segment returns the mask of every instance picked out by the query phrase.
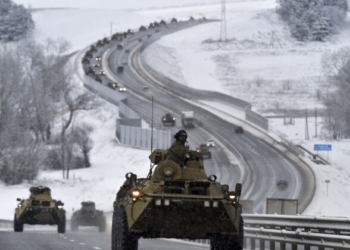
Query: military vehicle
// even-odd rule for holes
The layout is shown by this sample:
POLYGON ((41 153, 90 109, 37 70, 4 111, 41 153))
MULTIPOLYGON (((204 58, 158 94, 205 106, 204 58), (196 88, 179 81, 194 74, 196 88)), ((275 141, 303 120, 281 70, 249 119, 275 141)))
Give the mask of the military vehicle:
POLYGON ((87 51, 84 56, 85 57, 89 59, 92 59, 93 56, 91 52, 89 51, 87 51))
POLYGON ((191 16, 189 20, 190 21, 194 21, 195 19, 191 16))
POLYGON ((160 25, 166 25, 166 21, 162 20, 160 21, 160 25))
POLYGON ((122 50, 123 49, 123 45, 122 44, 118 44, 117 46, 117 50, 122 50))
POLYGON ((124 67, 122 66, 118 66, 117 68, 117 72, 118 74, 122 74, 124 71, 124 67))
POLYGON ((90 66, 91 67, 87 67, 89 68, 85 71, 86 75, 94 76, 95 74, 95 73, 94 69, 90 66))
POLYGON ((101 47, 104 46, 104 42, 102 40, 98 40, 96 45, 97 47, 101 47))
POLYGON ((166 114, 163 116, 162 115, 161 121, 163 124, 165 126, 169 124, 172 126, 175 126, 176 124, 176 120, 174 116, 172 114, 168 113, 166 114))
POLYGON ((194 116, 194 112, 192 111, 182 111, 181 117, 181 121, 184 128, 194 128, 195 126, 195 122, 196 120, 194 116))
POLYGON ((65 233, 66 227, 66 220, 65 211, 63 208, 64 202, 54 200, 51 196, 51 192, 50 188, 42 186, 33 186, 29 188, 30 193, 30 197, 27 199, 22 199, 18 198, 17 201, 19 202, 15 210, 14 221, 14 232, 23 232, 23 228, 24 224, 37 225, 58 225, 58 233, 65 233))
POLYGON ((92 44, 89 51, 92 52, 97 52, 97 50, 95 46, 93 45, 92 44))
POLYGON ((82 206, 81 209, 74 212, 71 219, 71 231, 77 231, 79 226, 94 226, 98 227, 100 232, 105 232, 106 230, 106 218, 102 210, 97 210, 95 207, 95 203, 91 201, 86 201, 81 203, 82 206))
POLYGON ((127 33, 131 35, 134 34, 134 31, 130 29, 129 30, 128 28, 127 33))
POLYGON ((108 38, 106 36, 103 40, 104 45, 105 44, 109 44, 110 42, 108 38))
POLYGON ((124 34, 122 33, 116 33, 114 34, 113 34, 111 39, 113 40, 117 40, 120 41, 124 39, 124 34))
POLYGON ((107 86, 114 90, 118 87, 118 84, 113 82, 108 82, 107 86))
POLYGON ((139 178, 133 173, 126 174, 126 180, 118 192, 115 200, 112 224, 112 250, 138 249, 138 241, 139 237, 148 238, 169 238, 192 239, 210 239, 211 249, 217 250, 228 249, 243 250, 243 228, 242 207, 239 202, 242 185, 238 182, 234 191, 229 191, 229 186, 220 184, 214 175, 209 176, 205 173, 202 155, 195 151, 188 149, 188 157, 183 168, 176 163, 166 159, 167 150, 155 149, 149 157, 155 167, 154 174, 151 168, 147 178, 139 178))
POLYGON ((102 83, 102 79, 99 75, 95 75, 94 80, 100 83, 102 83))
POLYGON ((82 64, 89 64, 90 62, 90 61, 87 57, 83 57, 82 62, 82 64))
POLYGON ((172 18, 171 23, 177 23, 178 22, 176 18, 172 18))
POLYGON ((205 157, 211 158, 211 151, 210 147, 205 144, 200 144, 198 148, 197 147, 197 152, 201 154, 204 158, 205 157))
POLYGON ((146 27, 142 25, 141 27, 140 25, 139 31, 146 31, 146 27))

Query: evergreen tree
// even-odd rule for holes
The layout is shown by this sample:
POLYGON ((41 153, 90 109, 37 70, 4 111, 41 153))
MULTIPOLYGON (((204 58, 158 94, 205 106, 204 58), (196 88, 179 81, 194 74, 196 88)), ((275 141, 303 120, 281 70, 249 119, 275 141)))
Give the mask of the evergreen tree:
POLYGON ((17 41, 22 39, 28 36, 33 30, 35 26, 31 16, 31 13, 27 10, 21 5, 16 5, 10 0, 1 0, 0 3, 0 41, 6 42, 13 41, 17 41))

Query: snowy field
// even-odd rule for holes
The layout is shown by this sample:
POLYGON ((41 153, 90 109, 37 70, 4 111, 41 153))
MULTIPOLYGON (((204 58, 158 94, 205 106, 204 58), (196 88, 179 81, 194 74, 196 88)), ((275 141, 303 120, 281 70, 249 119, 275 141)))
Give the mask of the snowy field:
MULTIPOLYGON (((281 23, 277 22, 277 16, 271 12, 275 5, 275 0, 267 1, 239 1, 228 4, 228 38, 233 40, 226 45, 202 44, 206 39, 218 39, 220 23, 208 24, 180 32, 166 37, 154 46, 155 59, 167 58, 170 63, 162 69, 166 74, 173 75, 183 83, 195 88, 208 89, 229 93, 252 102, 257 110, 272 106, 271 100, 276 100, 276 86, 286 79, 290 79, 292 83, 305 80, 304 84, 291 87, 294 92, 278 96, 282 106, 292 99, 296 106, 312 108, 321 106, 313 96, 318 86, 315 79, 322 78, 322 74, 319 60, 325 51, 335 50, 343 46, 349 37, 348 30, 332 38, 328 43, 303 45, 292 40, 281 23), (273 30, 283 47, 268 44, 273 30), (254 80, 259 77, 264 80, 259 88, 254 80), (293 70, 288 70, 288 66, 294 66, 293 70), (178 70, 173 70, 172 64, 178 70), (265 28, 259 32, 258 28, 265 28)), ((77 210, 82 200, 94 200, 98 208, 110 212, 115 195, 124 180, 125 173, 132 172, 144 177, 149 169, 148 151, 121 147, 115 139, 115 122, 118 112, 117 108, 103 101, 104 105, 93 111, 80 113, 81 117, 77 120, 91 124, 95 128, 92 136, 94 147, 91 153, 92 168, 71 171, 71 179, 63 181, 61 172, 42 171, 34 184, 50 186, 54 199, 61 199, 65 203, 69 219, 73 208, 77 210)), ((33 16, 37 29, 34 37, 40 42, 49 37, 54 38, 63 37, 72 43, 72 51, 82 49, 104 36, 110 34, 111 26, 113 31, 139 27, 152 21, 163 19, 168 20, 174 16, 185 19, 190 16, 199 17, 203 16, 215 18, 220 16, 220 5, 208 5, 211 1, 176 1, 180 4, 196 4, 201 2, 203 6, 145 10, 134 12, 123 12, 113 5, 115 1, 98 1, 99 6, 83 1, 18 0, 14 2, 27 5, 31 2, 33 7, 77 7, 90 9, 47 10, 34 12, 33 16)), ((317 191, 315 200, 306 212, 308 214, 350 217, 350 212, 346 209, 350 204, 348 198, 350 191, 349 179, 350 171, 346 163, 350 161, 349 143, 345 141, 329 142, 313 138, 313 126, 310 118, 310 141, 304 141, 305 120, 296 120, 294 125, 284 126, 281 120, 274 119, 270 122, 276 129, 295 142, 302 142, 312 147, 313 143, 332 143, 333 151, 328 155, 335 165, 329 166, 314 165, 317 176, 317 191), (325 179, 331 180, 327 197, 325 179), (324 206, 326 200, 328 205, 324 206)), ((7 187, 0 183, 0 199, 5 201, 0 211, 0 219, 12 219, 17 198, 27 198, 30 184, 26 184, 7 187)), ((145 0, 138 7, 144 9, 157 6, 157 0, 145 0)), ((224 111, 228 108, 214 103, 206 103, 224 111)), ((171 7, 171 1, 163 1, 165 7, 171 7)), ((129 6, 121 6, 122 10, 131 6, 132 0, 129 6)))

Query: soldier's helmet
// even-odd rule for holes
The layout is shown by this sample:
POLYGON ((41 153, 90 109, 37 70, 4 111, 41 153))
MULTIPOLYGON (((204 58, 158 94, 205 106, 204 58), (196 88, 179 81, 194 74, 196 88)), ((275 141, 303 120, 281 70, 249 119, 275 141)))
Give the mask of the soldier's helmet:
POLYGON ((178 141, 182 142, 186 142, 187 136, 187 134, 185 130, 181 130, 177 132, 174 136, 174 138, 178 141))

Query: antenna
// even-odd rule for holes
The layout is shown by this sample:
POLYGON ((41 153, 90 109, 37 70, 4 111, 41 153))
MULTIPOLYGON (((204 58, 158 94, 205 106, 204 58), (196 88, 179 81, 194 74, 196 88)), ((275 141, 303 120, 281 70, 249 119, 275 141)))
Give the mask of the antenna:
MULTIPOLYGON (((152 112, 151 119, 151 154, 153 150, 153 102, 154 104, 153 99, 153 95, 152 97, 152 110, 151 114, 152 112)), ((152 174, 152 170, 154 166, 154 163, 153 165, 151 161, 150 164, 150 169, 148 174, 147 179, 150 179, 152 174)))
POLYGON ((227 40, 226 23, 226 0, 222 0, 222 5, 221 20, 221 24, 220 37, 220 41, 225 41, 227 40))

